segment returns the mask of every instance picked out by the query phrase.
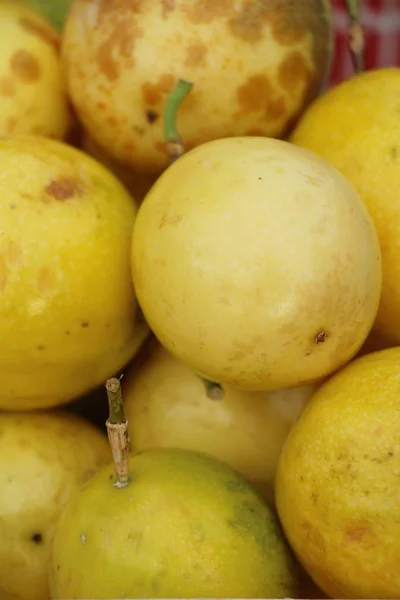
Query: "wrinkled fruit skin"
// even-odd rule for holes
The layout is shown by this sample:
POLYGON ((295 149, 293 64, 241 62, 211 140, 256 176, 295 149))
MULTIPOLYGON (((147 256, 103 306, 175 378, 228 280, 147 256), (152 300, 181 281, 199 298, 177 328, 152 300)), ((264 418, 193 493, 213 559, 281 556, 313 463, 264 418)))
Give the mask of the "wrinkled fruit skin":
POLYGON ((360 357, 348 365, 320 388, 307 405, 286 439, 278 466, 276 482, 276 502, 279 516, 290 544, 304 566, 320 588, 331 598, 400 598, 399 556, 400 552, 400 525, 398 517, 400 498, 399 476, 400 470, 400 416, 399 377, 400 349, 396 347, 360 357))
POLYGON ((264 138, 232 138, 207 143, 187 153, 162 174, 142 203, 134 228, 132 248, 132 272, 137 296, 148 323, 159 340, 171 353, 207 379, 247 390, 268 390, 299 386, 326 376, 347 362, 361 347, 375 319, 381 288, 380 248, 372 221, 364 204, 357 193, 341 174, 316 155, 283 141, 264 138))
POLYGON ((317 387, 313 385, 272 392, 244 392, 230 386, 224 386, 221 398, 208 397, 205 382, 183 363, 178 361, 158 343, 138 367, 135 361, 130 371, 125 374, 122 383, 125 413, 128 421, 131 447, 136 451, 157 447, 167 447, 198 450, 224 461, 247 477, 270 502, 274 502, 274 480, 276 467, 282 445, 292 425, 317 387))
POLYGON ((342 172, 360 193, 373 219, 381 243, 383 273, 382 294, 375 327, 378 332, 396 344, 400 344, 400 213, 398 200, 400 185, 399 106, 397 99, 400 94, 400 68, 388 68, 370 71, 346 81, 325 93, 310 108, 293 133, 291 140, 297 145, 311 150, 323 157, 342 172))
POLYGON ((54 406, 73 399, 102 384, 133 357, 148 331, 147 326, 138 320, 138 307, 132 283, 130 263, 131 236, 137 208, 133 199, 113 175, 91 158, 63 143, 43 138, 21 137, 0 139, 0 159, 2 167, 0 186, 0 219, 2 234, 0 238, 0 328, 1 334, 0 357, 0 409, 22 410, 54 406))
POLYGON ((61 68, 59 52, 60 41, 58 32, 38 14, 26 6, 13 0, 3 0, 0 4, 0 135, 21 134, 38 134, 58 139, 64 138, 71 127, 72 117, 69 107, 61 68))
POLYGON ((202 455, 186 451, 159 449, 132 455, 130 463, 130 482, 127 487, 118 489, 113 486, 115 468, 111 465, 98 473, 67 505, 57 525, 52 552, 50 579, 51 596, 59 600, 96 598, 100 599, 145 598, 296 598, 298 584, 297 571, 275 515, 245 480, 224 464, 202 455))
POLYGON ((282 137, 324 85, 331 66, 332 47, 331 9, 329 0, 242 0, 236 2, 217 0, 141 0, 137 2, 122 2, 118 0, 76 0, 66 21, 62 53, 69 92, 78 115, 93 139, 119 160, 139 170, 162 171, 168 164, 164 141, 163 116, 167 97, 181 78, 194 82, 194 88, 179 109, 178 127, 187 150, 209 140, 230 136, 255 135, 282 137))
POLYGON ((7 600, 45 600, 50 597, 48 587, 48 572, 54 528, 63 507, 71 495, 100 468, 112 459, 106 436, 81 418, 64 413, 42 412, 38 414, 30 413, 0 413, 0 598, 7 600))

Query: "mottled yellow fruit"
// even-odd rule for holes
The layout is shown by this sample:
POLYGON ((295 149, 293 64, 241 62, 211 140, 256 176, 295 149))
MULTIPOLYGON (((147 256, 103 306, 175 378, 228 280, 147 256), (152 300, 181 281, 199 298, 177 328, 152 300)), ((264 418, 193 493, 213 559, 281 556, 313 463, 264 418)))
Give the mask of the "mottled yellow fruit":
POLYGON ((127 166, 122 164, 114 159, 105 151, 84 131, 81 147, 86 153, 92 156, 107 167, 111 171, 115 174, 133 196, 139 205, 151 187, 157 179, 157 175, 150 173, 138 172, 127 166))
POLYGON ((348 361, 362 345, 374 321, 380 296, 381 276, 380 251, 376 233, 364 203, 343 176, 318 156, 281 140, 261 138, 232 138, 210 142, 188 152, 162 174, 142 203, 134 229, 132 251, 133 276, 138 299, 150 326, 163 345, 174 355, 207 379, 249 390, 268 390, 299 386, 326 376, 348 361))
POLYGON ((1 339, 0 352, 0 408, 18 410, 52 406, 68 401, 102 383, 132 358, 148 331, 147 325, 137 320, 138 310, 131 277, 130 252, 132 231, 137 208, 133 199, 115 177, 98 162, 64 143, 32 136, 0 139, 1 178, 0 183, 0 322, 1 339))
POLYGON ((58 32, 41 16, 23 3, 16 0, 1 0, 0 5, 0 135, 19 134, 37 134, 55 138, 63 138, 67 133, 72 121, 60 64, 59 47, 60 41, 58 32))
POLYGON ((316 583, 332 598, 398 598, 400 594, 399 558, 400 554, 400 523, 398 517, 400 498, 400 398, 399 394, 400 368, 400 348, 396 347, 371 354, 353 361, 321 387, 307 405, 289 434, 283 447, 277 471, 276 500, 279 515, 290 544, 316 583))
POLYGON ((0 598, 7 600, 46 600, 50 597, 48 587, 48 574, 52 540, 55 526, 64 505, 75 490, 92 476, 101 467, 110 461, 110 453, 107 438, 98 430, 81 418, 62 412, 43 412, 39 413, 0 413, 0 598))
POLYGON ((51 597, 60 600, 94 598, 98 599, 149 598, 296 598, 298 580, 297 571, 283 536, 276 516, 246 480, 222 463, 197 453, 170 449, 156 449, 133 455, 130 468, 131 481, 126 488, 113 487, 113 465, 99 472, 68 503, 58 523, 54 539, 50 571, 51 597))
POLYGON ((167 97, 180 78, 194 82, 193 92, 183 102, 179 112, 179 130, 188 149, 210 140, 230 136, 256 135, 283 136, 324 85, 331 66, 332 46, 331 8, 329 0, 209 0, 141 0, 137 1, 105 0, 75 0, 65 24, 62 53, 69 93, 78 115, 93 139, 117 159, 139 170, 160 171, 169 164, 165 149, 162 118, 167 97))
POLYGON ((172 447, 202 451, 225 462, 243 474, 270 501, 274 502, 274 480, 276 467, 282 445, 292 425, 317 387, 313 385, 272 392, 246 392, 227 386, 222 387, 209 385, 181 362, 172 357, 161 345, 157 344, 144 353, 144 359, 135 364, 122 380, 123 396, 133 450, 139 451, 154 447, 172 447))
POLYGON ((400 343, 400 205, 398 198, 400 186, 400 130, 398 98, 400 94, 400 68, 386 68, 366 72, 350 79, 331 89, 319 98, 308 111, 294 132, 291 141, 297 145, 313 150, 339 169, 357 189, 365 202, 374 221, 381 245, 383 274, 382 295, 375 328, 396 343, 400 343))

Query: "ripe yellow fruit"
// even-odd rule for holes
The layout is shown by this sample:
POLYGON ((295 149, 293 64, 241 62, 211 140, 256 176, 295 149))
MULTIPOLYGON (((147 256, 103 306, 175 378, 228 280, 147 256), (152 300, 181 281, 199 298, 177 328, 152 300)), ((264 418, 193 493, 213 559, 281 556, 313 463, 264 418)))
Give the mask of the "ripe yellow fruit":
POLYGON ((48 574, 54 528, 64 505, 72 494, 100 468, 112 459, 106 436, 83 419, 64 412, 41 412, 37 413, 0 413, 0 597, 9 600, 45 600, 49 598, 48 574))
POLYGON ((131 359, 149 331, 147 325, 138 321, 139 312, 132 282, 130 264, 131 237, 137 208, 132 198, 116 178, 98 162, 81 152, 61 142, 32 136, 0 139, 1 178, 0 183, 0 328, 1 334, 0 357, 0 408, 18 410, 54 406, 70 400, 101 384, 131 359))
POLYGON ((59 50, 60 40, 58 32, 41 16, 23 3, 16 0, 1 0, 0 5, 0 135, 21 134, 37 134, 60 139, 65 137, 72 123, 72 117, 69 107, 60 62, 59 50))
POLYGON ((60 600, 76 598, 117 599, 124 598, 297 598, 298 574, 275 514, 245 480, 223 463, 194 452, 169 449, 156 449, 134 454, 130 462, 130 482, 127 487, 114 488, 114 466, 107 467, 92 478, 66 506, 56 528, 50 570, 51 597, 60 600))
POLYGON ((326 376, 348 361, 361 347, 374 321, 380 296, 381 276, 380 250, 373 223, 362 200, 342 175, 316 155, 281 140, 260 137, 224 139, 207 143, 187 153, 162 174, 143 201, 134 228, 132 250, 132 270, 137 296, 149 325, 162 344, 174 355, 206 379, 248 390, 268 390, 299 386, 326 376))
POLYGON ((257 135, 283 136, 302 111, 319 92, 325 82, 331 65, 332 49, 331 9, 329 0, 309 0, 301 2, 290 0, 158 0, 123 1, 119 0, 75 0, 65 24, 62 53, 69 93, 78 115, 92 138, 118 160, 138 170, 162 171, 168 164, 163 133, 162 118, 167 97, 181 78, 193 81, 194 89, 182 104, 179 113, 179 130, 188 149, 210 140, 228 136, 257 135))
POLYGON ((282 445, 292 425, 317 387, 313 385, 272 392, 244 392, 228 386, 208 389, 205 382, 184 364, 171 356, 160 344, 146 351, 144 357, 123 377, 122 384, 126 418, 127 417, 132 448, 136 451, 157 447, 172 447, 202 451, 225 462, 240 472, 272 502, 274 497, 274 481, 276 466, 282 445))
POLYGON ((350 79, 331 89, 319 98, 308 110, 293 133, 291 140, 294 144, 314 151, 340 170, 356 188, 365 202, 374 221, 381 245, 383 275, 381 300, 375 327, 381 334, 400 344, 400 211, 398 199, 400 184, 400 130, 398 98, 400 94, 400 68, 386 68, 366 72, 350 79))
POLYGON ((278 466, 276 485, 276 501, 279 515, 290 544, 304 566, 320 588, 332 598, 398 598, 400 594, 399 556, 400 552, 400 522, 398 516, 400 497, 400 411, 399 378, 400 348, 396 347, 367 355, 353 361, 321 387, 307 405, 286 439, 278 466))

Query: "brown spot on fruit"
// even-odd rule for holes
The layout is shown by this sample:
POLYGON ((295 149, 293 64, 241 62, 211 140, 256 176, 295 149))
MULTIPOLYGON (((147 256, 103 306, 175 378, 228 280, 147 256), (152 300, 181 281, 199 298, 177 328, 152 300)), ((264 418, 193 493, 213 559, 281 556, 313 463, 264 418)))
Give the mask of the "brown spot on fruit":
POLYGON ((316 334, 314 338, 314 342, 317 344, 324 343, 326 340, 326 335, 325 331, 321 330, 316 334))
POLYGON ((33 35, 34 35, 53 47, 58 53, 60 44, 60 39, 58 35, 51 27, 47 27, 27 17, 23 17, 19 19, 19 23, 21 27, 33 35))
POLYGON ((31 536, 31 541, 36 544, 40 544, 43 542, 43 538, 42 534, 38 532, 39 533, 33 533, 31 536))
POLYGON ((97 50, 96 59, 99 68, 109 81, 114 81, 119 77, 121 65, 131 69, 133 62, 134 47, 136 40, 144 35, 143 29, 138 26, 131 20, 125 19, 126 20, 116 21, 114 28, 97 50), (122 61, 116 59, 115 53, 118 53, 122 61))
POLYGON ((15 92, 15 82, 12 76, 4 76, 0 78, 0 95, 3 96, 8 96, 8 97, 12 96, 15 92))
POLYGON ((286 113, 286 107, 285 100, 282 96, 277 98, 273 99, 267 101, 265 112, 265 116, 267 121, 273 121, 278 120, 283 118, 286 113))
POLYGON ((305 58, 299 51, 292 51, 281 63, 278 70, 278 81, 280 85, 284 90, 289 92, 294 91, 295 93, 300 85, 308 86, 311 78, 311 73, 305 58))
POLYGON ((67 177, 59 177, 58 179, 54 179, 45 187, 45 193, 57 200, 66 200, 71 198, 81 191, 81 187, 80 182, 75 179, 67 177))
POLYGON ((165 214, 163 214, 160 223, 159 228, 161 229, 167 225, 174 225, 182 221, 183 217, 182 215, 173 215, 169 216, 165 214))
POLYGON ((171 92, 175 86, 176 80, 175 76, 171 74, 164 74, 159 77, 158 82, 154 84, 149 82, 145 82, 142 86, 142 93, 145 104, 153 106, 158 104, 163 100, 164 96, 171 92))
POLYGON ((263 109, 268 98, 273 92, 273 88, 267 76, 262 74, 251 76, 244 84, 237 89, 237 100, 243 112, 249 112, 261 110, 263 109))
POLYGON ((5 123, 5 132, 6 134, 10 134, 13 133, 17 124, 17 119, 15 118, 11 118, 11 117, 7 119, 5 123))
POLYGON ((160 142, 156 142, 156 143, 154 146, 157 151, 160 152, 165 155, 169 155, 168 154, 167 148, 165 143, 158 141, 160 142))
POLYGON ((208 24, 216 18, 227 17, 232 17, 235 12, 235 8, 231 0, 192 0, 192 1, 184 4, 181 8, 182 12, 185 13, 189 21, 193 24, 208 24))
POLYGON ((203 43, 194 43, 189 45, 187 49, 187 53, 185 63, 185 67, 204 67, 206 64, 206 58, 208 50, 207 46, 203 43))
POLYGON ((23 83, 32 83, 36 81, 40 78, 41 72, 39 62, 33 54, 25 50, 22 49, 15 52, 10 59, 10 68, 14 75, 23 83))
POLYGON ((159 117, 159 115, 156 111, 152 110, 146 110, 145 114, 147 122, 150 124, 153 124, 159 117))
POLYGON ((171 12, 175 9, 175 0, 162 0, 162 5, 163 17, 165 18, 171 12))

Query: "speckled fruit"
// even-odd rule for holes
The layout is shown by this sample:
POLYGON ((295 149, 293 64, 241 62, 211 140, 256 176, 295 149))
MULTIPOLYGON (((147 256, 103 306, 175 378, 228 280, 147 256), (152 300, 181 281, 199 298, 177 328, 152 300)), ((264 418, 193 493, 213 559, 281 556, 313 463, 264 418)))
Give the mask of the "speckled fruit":
POLYGON ((343 173, 359 192, 365 202, 374 221, 381 244, 383 273, 381 301, 375 325, 376 330, 395 344, 400 344, 400 206, 399 202, 400 176, 400 127, 398 98, 400 94, 400 68, 386 68, 366 72, 334 87, 316 101, 293 132, 292 140, 296 145, 310 149, 326 159, 343 173))
POLYGON ((91 136, 114 157, 139 170, 161 170, 168 164, 163 137, 162 117, 167 96, 181 77, 194 82, 194 89, 182 104, 179 113, 179 130, 188 149, 209 140, 230 136, 251 135, 282 136, 323 86, 331 64, 332 35, 329 0, 202 0, 75 0, 66 23, 63 40, 63 56, 69 92, 78 114, 91 136))
POLYGON ((283 447, 278 467, 276 483, 276 501, 279 515, 291 546, 313 579, 330 598, 400 598, 399 558, 400 554, 400 524, 398 510, 400 499, 400 411, 399 380, 400 348, 396 347, 378 352, 356 359, 322 385, 307 405, 289 434, 283 447))
POLYGON ((0 135, 19 134, 38 134, 56 138, 63 138, 67 133, 72 121, 62 74, 59 53, 59 34, 42 17, 27 6, 15 0, 1 0, 0 5, 0 135))
POLYGON ((161 342, 170 352, 207 379, 249 390, 267 390, 299 386, 326 376, 348 361, 362 345, 374 321, 380 297, 381 281, 380 249, 373 223, 359 195, 341 174, 318 156, 284 141, 261 138, 233 138, 209 142, 187 153, 164 172, 143 201, 134 228, 132 251, 132 269, 137 296, 150 327, 161 342))
POLYGON ((133 169, 122 164, 110 157, 108 153, 101 148, 86 132, 83 132, 83 137, 81 145, 83 151, 95 158, 107 167, 111 171, 115 174, 133 196, 139 205, 147 193, 156 180, 158 176, 153 174, 134 171, 133 169))
POLYGON ((0 139, 1 178, 0 183, 0 328, 1 334, 0 357, 0 408, 17 410, 53 406, 72 399, 101 384, 135 354, 148 330, 144 323, 135 320, 138 313, 130 269, 130 251, 132 231, 137 209, 132 198, 118 180, 97 161, 64 143, 32 136, 0 139))
POLYGON ((83 419, 64 413, 0 413, 0 598, 7 600, 45 600, 49 598, 48 573, 53 532, 63 506, 73 492, 106 463, 110 461, 110 453, 107 438, 83 419))
POLYGON ((204 381, 182 363, 174 358, 158 343, 148 352, 143 360, 134 365, 122 380, 125 411, 128 421, 132 447, 137 451, 155 447, 172 447, 202 451, 226 462, 246 476, 271 502, 274 498, 274 481, 276 466, 282 445, 292 425, 315 390, 317 385, 272 392, 244 392, 228 386, 221 388, 207 388, 204 381))
POLYGON ((155 449, 134 455, 131 460, 129 486, 117 489, 113 485, 114 466, 104 469, 93 477, 67 504, 57 525, 51 561, 50 584, 52 598, 63 600, 74 598, 118 599, 129 598, 297 598, 297 573, 276 516, 254 491, 248 482, 223 463, 194 452, 168 449, 155 449))

